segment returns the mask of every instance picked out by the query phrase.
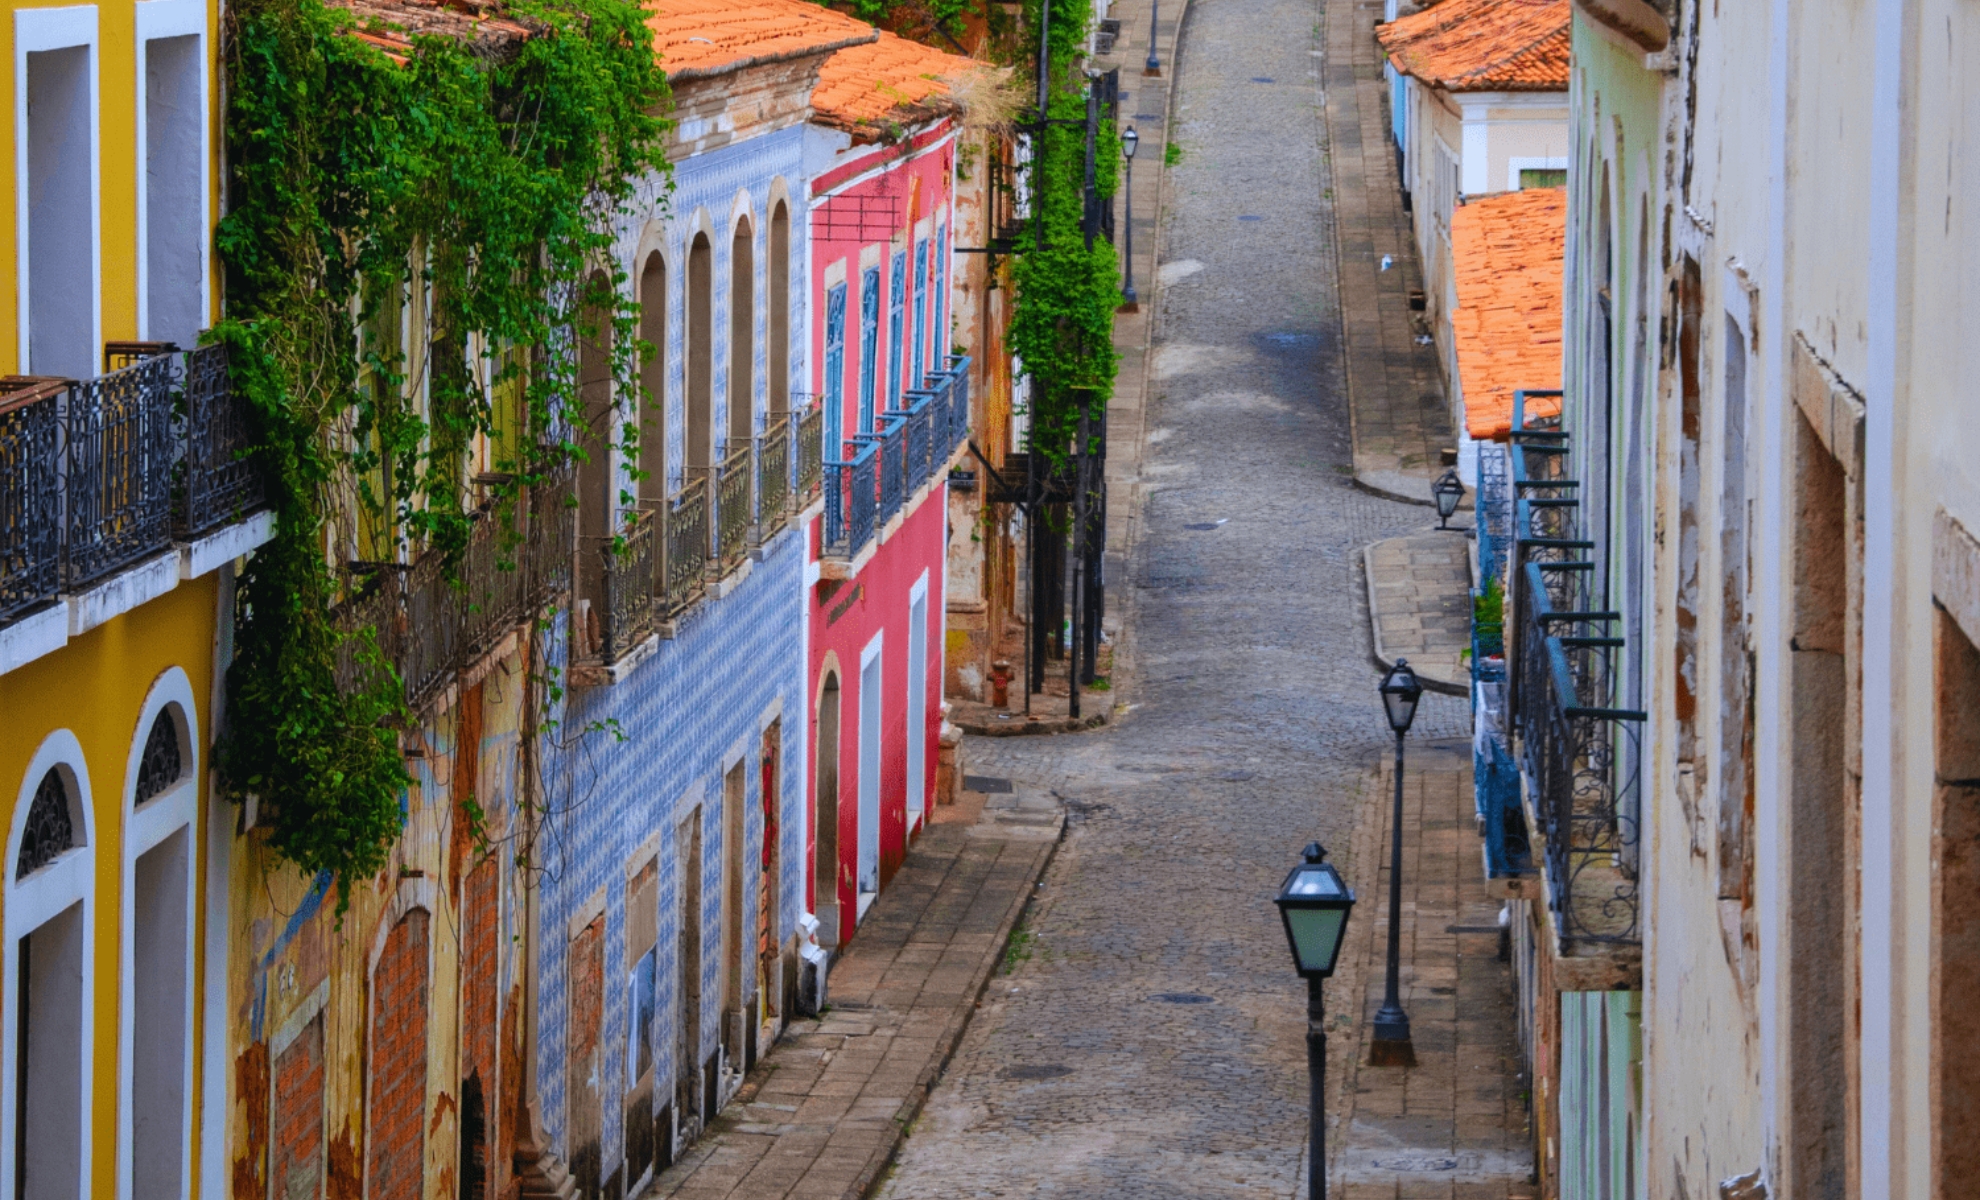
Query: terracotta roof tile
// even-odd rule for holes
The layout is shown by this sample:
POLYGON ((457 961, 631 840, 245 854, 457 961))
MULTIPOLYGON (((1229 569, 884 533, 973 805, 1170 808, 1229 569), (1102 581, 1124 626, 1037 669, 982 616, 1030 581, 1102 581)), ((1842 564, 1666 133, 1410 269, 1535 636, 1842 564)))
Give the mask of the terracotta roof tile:
POLYGON ((979 68, 975 61, 882 31, 877 41, 837 51, 823 66, 812 100, 817 123, 855 133, 873 132, 889 119, 910 125, 958 109, 945 81, 979 68))
POLYGON ((404 64, 410 52, 412 37, 422 35, 454 37, 472 43, 485 52, 502 53, 511 50, 533 33, 526 23, 502 15, 502 5, 483 0, 330 0, 331 5, 351 12, 355 24, 354 35, 404 64))
POLYGON ((1443 0, 1428 9, 1377 27, 1377 37, 1391 64, 1400 72, 1449 91, 1566 90, 1570 63, 1570 0, 1443 0))
POLYGON ((762 62, 770 62, 875 41, 878 32, 865 23, 808 0, 644 0, 656 53, 669 77, 688 78, 717 74, 762 62))
MULTIPOLYGON (((1544 188, 1505 193, 1468 202, 1455 210, 1451 221, 1456 307, 1451 316, 1467 429, 1473 439, 1505 439, 1510 429, 1514 391, 1524 389, 1559 389, 1562 377, 1563 272, 1567 202, 1564 188, 1544 188)), ((1542 414, 1559 411, 1557 398, 1529 410, 1542 414)))

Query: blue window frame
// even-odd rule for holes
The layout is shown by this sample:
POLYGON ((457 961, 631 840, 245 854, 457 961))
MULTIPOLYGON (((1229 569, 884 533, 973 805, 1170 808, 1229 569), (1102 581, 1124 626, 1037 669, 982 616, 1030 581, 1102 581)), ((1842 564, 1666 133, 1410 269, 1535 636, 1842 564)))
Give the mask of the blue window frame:
POLYGON ((885 395, 889 408, 898 407, 903 369, 903 355, 905 344, 905 309, 907 298, 907 257, 905 251, 897 251, 892 258, 889 325, 889 379, 885 395))
POLYGON ((828 289, 826 309, 825 353, 823 410, 824 428, 823 450, 827 461, 840 461, 843 455, 843 416, 845 359, 846 285, 842 283, 828 289))
POLYGON ((862 276, 859 399, 859 433, 870 433, 874 429, 878 362, 878 344, 880 297, 880 272, 877 266, 865 271, 862 276))
POLYGON ((949 247, 949 227, 944 223, 939 232, 936 269, 937 285, 934 289, 934 304, 935 318, 931 332, 932 341, 931 348, 932 364, 938 370, 944 368, 951 337, 948 314, 951 255, 949 247))
POLYGON ((916 242, 915 253, 915 277, 918 292, 914 312, 913 370, 910 379, 910 389, 923 387, 926 359, 926 347, 928 328, 928 297, 929 245, 926 238, 916 242))

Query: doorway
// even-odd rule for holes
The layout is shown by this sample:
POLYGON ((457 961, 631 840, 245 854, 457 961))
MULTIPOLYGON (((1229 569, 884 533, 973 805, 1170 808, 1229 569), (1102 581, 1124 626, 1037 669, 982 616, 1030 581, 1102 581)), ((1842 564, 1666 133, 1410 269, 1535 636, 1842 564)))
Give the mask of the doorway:
POLYGON ((840 934, 839 907, 839 782, 841 689, 837 672, 827 674, 818 707, 816 808, 814 814, 813 911, 818 921, 820 942, 828 948, 838 945, 840 934))
POLYGON ((701 809, 695 808, 679 824, 676 836, 678 859, 679 896, 676 976, 679 981, 675 1057, 675 1110, 679 1118, 675 1151, 699 1135, 702 1115, 701 1016, 702 846, 701 809))
POLYGON ((905 722, 907 778, 906 785, 906 830, 910 835, 924 818, 927 790, 925 753, 927 736, 927 661, 928 587, 925 575, 916 585, 911 594, 908 636, 908 670, 905 722))
POLYGON ((757 1014, 758 1032, 753 1041, 760 1047, 775 1038, 782 1005, 781 972, 781 935, 779 906, 780 840, 778 762, 781 743, 780 724, 774 721, 763 733, 760 758, 762 829, 761 868, 758 878, 757 913, 757 1014))
POLYGON ((723 1021, 720 1032, 725 1093, 740 1082, 746 1056, 744 954, 745 840, 745 803, 748 762, 740 759, 725 773, 723 783, 723 887, 721 920, 722 958, 720 1009, 723 1021))
POLYGON ((856 876, 858 896, 857 917, 862 918, 877 894, 879 883, 879 830, 880 816, 882 708, 881 645, 877 637, 862 656, 859 696, 858 829, 856 876))

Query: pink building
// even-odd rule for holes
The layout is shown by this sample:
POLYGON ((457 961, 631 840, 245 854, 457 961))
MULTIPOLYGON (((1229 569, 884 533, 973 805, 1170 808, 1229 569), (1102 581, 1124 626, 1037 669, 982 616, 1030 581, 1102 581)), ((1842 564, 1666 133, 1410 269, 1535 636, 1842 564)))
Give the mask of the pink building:
POLYGON ((877 42, 838 51, 822 69, 808 131, 812 385, 824 408, 825 508, 809 530, 808 660, 813 720, 808 897, 825 945, 842 945, 903 857, 933 804, 941 714, 947 474, 967 437, 967 368, 951 358, 948 307, 957 109, 944 82, 974 68, 972 62, 883 32, 877 42))

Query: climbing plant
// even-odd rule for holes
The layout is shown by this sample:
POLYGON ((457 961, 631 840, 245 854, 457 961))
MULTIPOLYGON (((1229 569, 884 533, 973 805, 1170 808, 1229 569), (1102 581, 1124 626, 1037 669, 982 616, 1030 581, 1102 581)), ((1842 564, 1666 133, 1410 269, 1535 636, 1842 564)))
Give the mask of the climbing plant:
MULTIPOLYGON (((1075 392, 1090 388, 1098 405, 1110 396, 1117 363, 1111 337, 1114 311, 1121 302, 1116 255, 1112 244, 1097 236, 1089 247, 1085 231, 1087 165, 1085 77, 1075 68, 1091 17, 1090 0, 1051 0, 1049 17, 1050 61, 1047 114, 1054 121, 1033 142, 1035 168, 1030 174, 1034 225, 1023 231, 1023 245, 1012 266, 1015 299, 1008 343, 1031 377, 1032 448, 1056 460, 1070 452, 1078 418, 1075 392)), ((1115 130, 1102 118, 1093 149, 1094 187, 1103 200, 1115 194, 1119 148, 1115 130)), ((1028 0, 1026 15, 1030 29, 1040 28, 1040 0, 1028 0)))
MULTIPOLYGON (((498 493, 517 494, 581 455, 583 416, 576 409, 576 340, 612 329, 614 381, 635 395, 640 347, 617 268, 609 268, 612 219, 627 209, 640 179, 667 169, 661 152, 667 91, 639 5, 625 0, 506 0, 485 27, 403 37, 319 0, 237 0, 226 8, 228 208, 216 235, 226 272, 227 317, 210 336, 229 345, 234 388, 248 402, 277 520, 274 540, 253 555, 240 577, 227 728, 219 757, 227 789, 238 800, 255 797, 271 850, 309 875, 327 872, 338 881, 341 912, 352 882, 380 871, 403 822, 402 684, 369 632, 340 630, 331 612, 346 590, 339 529, 387 530, 386 541, 450 555, 464 546, 469 525, 462 476, 467 449, 483 434, 498 445, 498 493), (397 327, 406 304, 423 315, 414 357, 360 330, 397 327), (521 398, 508 422, 497 412, 497 394, 521 398), (339 657, 356 661, 339 689, 339 657)), ((600 433, 620 445, 635 435, 630 427, 600 433)))

